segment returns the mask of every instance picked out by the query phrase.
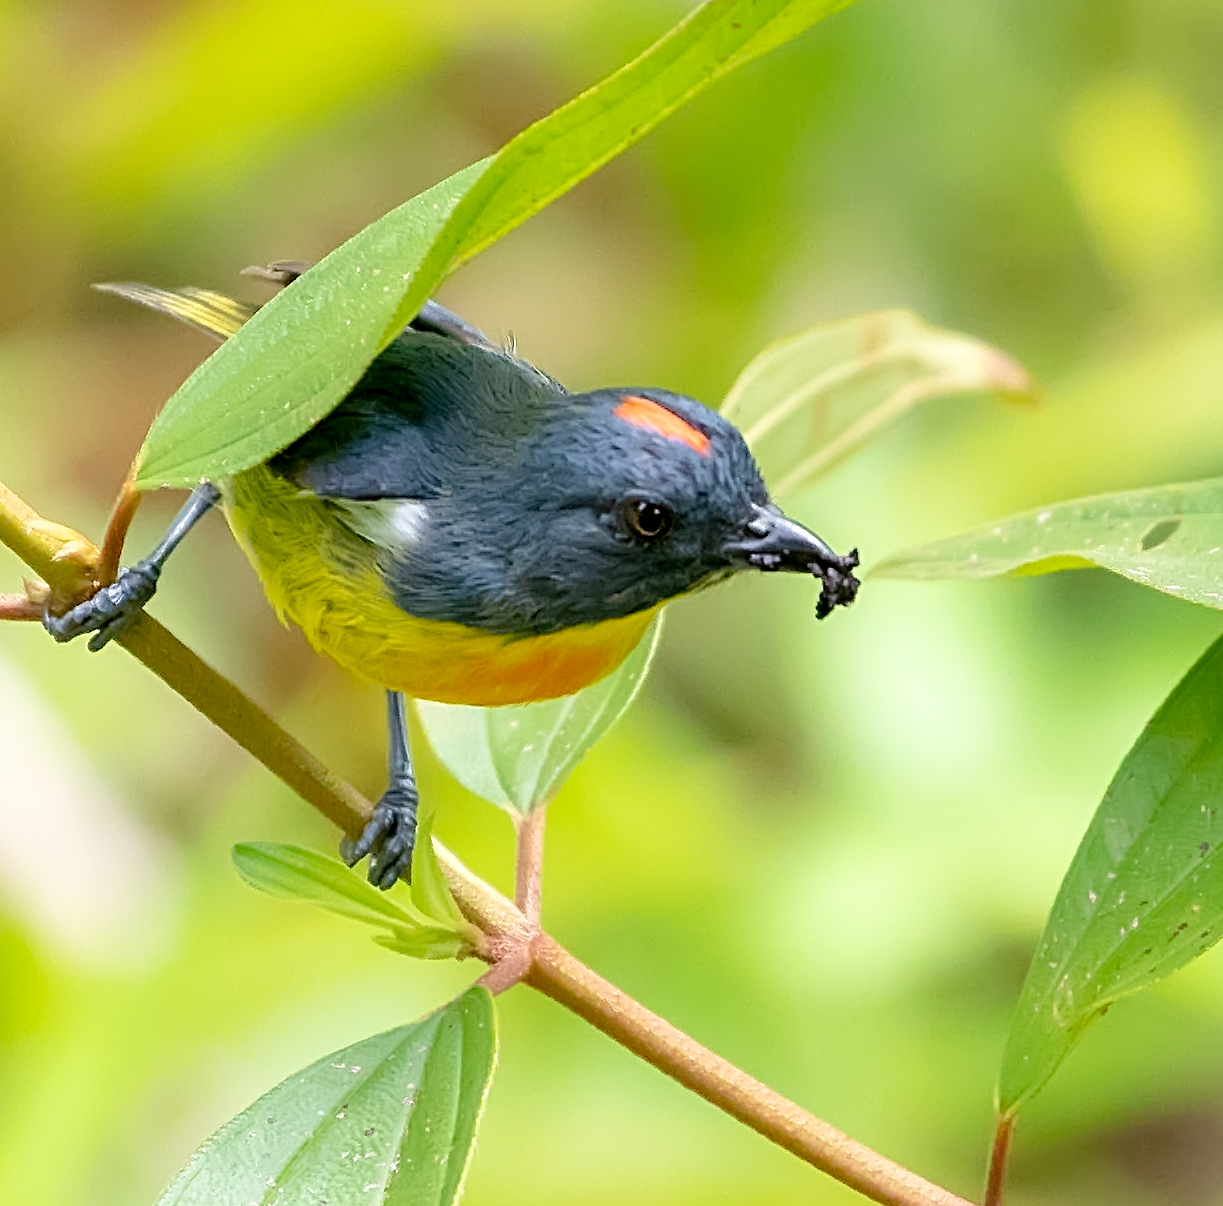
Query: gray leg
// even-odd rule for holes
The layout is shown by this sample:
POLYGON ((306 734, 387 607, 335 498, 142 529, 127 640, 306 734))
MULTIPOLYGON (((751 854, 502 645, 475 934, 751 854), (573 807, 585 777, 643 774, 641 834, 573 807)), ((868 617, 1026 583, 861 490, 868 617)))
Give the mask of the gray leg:
POLYGON ((164 538, 151 554, 129 569, 121 570, 116 582, 102 589, 92 597, 58 617, 45 612, 43 622, 48 632, 59 642, 68 641, 86 632, 95 632, 89 643, 89 649, 96 652, 131 625, 154 594, 166 560, 194 525, 220 499, 220 490, 212 483, 202 483, 192 493, 175 518, 164 538))
POLYGON ((377 803, 361 837, 355 842, 345 839, 341 844, 341 855, 350 867, 372 852, 368 878, 371 883, 384 890, 388 889, 401 877, 409 877, 414 844, 419 800, 408 742, 405 701, 401 692, 387 691, 387 706, 389 745, 389 787, 377 803))

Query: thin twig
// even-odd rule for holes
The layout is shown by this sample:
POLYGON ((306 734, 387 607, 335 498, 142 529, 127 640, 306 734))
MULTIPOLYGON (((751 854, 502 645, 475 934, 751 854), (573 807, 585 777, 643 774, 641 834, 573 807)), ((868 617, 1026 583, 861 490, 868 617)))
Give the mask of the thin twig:
POLYGON ((1003 1198, 1003 1190, 1014 1128, 1014 1116, 1007 1116, 999 1119, 996 1130, 989 1168, 984 1206, 1001 1206, 1003 1198))
POLYGON ((546 804, 537 807, 523 817, 516 819, 517 848, 516 853, 515 900, 518 909, 532 926, 539 927, 541 911, 542 866, 546 815, 546 804))
POLYGON ((514 933, 491 936, 485 931, 487 953, 493 965, 478 982, 495 995, 502 993, 525 979, 534 966, 535 944, 541 935, 540 920, 542 866, 546 811, 546 803, 525 815, 515 815, 516 844, 515 903, 521 925, 514 933))
POLYGON ((0 621, 39 621, 42 616, 42 607, 26 593, 17 594, 0 594, 0 621))
MULTIPOLYGON (((487 937, 493 989, 520 979, 565 1006, 702 1097, 802 1159, 885 1206, 967 1206, 971 1204, 866 1148, 723 1060, 607 982, 542 933, 519 909, 437 843, 438 855, 459 908, 487 937)), ((128 651, 347 834, 359 834, 371 809, 369 801, 296 742, 265 712, 152 618, 143 616, 119 641, 128 651)), ((47 522, 0 484, 0 539, 49 582, 55 594, 72 596, 98 568, 98 550, 77 532, 47 522)))
POLYGON ((134 486, 134 468, 124 483, 113 509, 103 541, 98 568, 99 585, 110 585, 117 577, 126 536, 143 496, 134 486))

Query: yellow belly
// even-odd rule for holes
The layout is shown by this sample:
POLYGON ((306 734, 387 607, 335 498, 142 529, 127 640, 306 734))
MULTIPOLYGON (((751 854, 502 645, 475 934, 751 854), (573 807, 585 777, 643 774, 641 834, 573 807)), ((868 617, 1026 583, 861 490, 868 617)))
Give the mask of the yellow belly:
POLYGON ((333 508, 312 494, 300 491, 261 466, 229 480, 224 491, 225 515, 282 620, 297 623, 314 647, 369 681, 418 698, 483 706, 528 702, 570 694, 606 676, 620 664, 644 634, 655 614, 653 610, 539 637, 505 637, 458 624, 411 617, 394 603, 378 571, 375 546, 337 521, 333 508))

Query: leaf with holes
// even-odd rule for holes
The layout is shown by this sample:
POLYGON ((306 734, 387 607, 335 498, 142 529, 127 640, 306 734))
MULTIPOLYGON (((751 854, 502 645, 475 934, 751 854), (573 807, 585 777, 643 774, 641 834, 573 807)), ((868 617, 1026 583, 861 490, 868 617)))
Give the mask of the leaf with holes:
POLYGON ((632 653, 612 675, 573 695, 531 704, 485 708, 417 701, 417 709, 434 750, 454 776, 471 791, 517 815, 524 815, 549 801, 588 750, 627 710, 645 680, 661 632, 661 614, 632 653))
POLYGON ((912 313, 898 310, 872 313, 836 323, 823 324, 769 347, 752 361, 736 380, 722 405, 722 412, 740 427, 777 495, 801 487, 830 469, 909 410, 927 400, 958 393, 989 392, 1014 402, 1034 402, 1036 386, 1023 368, 995 348, 975 338, 931 326, 912 313))
POLYGON ((1215 643, 1175 688, 1146 727, 1114 776, 1064 879, 1028 973, 1009 1034, 1000 1076, 999 1103, 1003 1115, 1011 1115, 1048 1080, 1090 1023, 1118 998, 1143 988, 1194 959, 1223 936, 1223 812, 1223 638, 1215 643))
POLYGON ((282 1082, 208 1138, 158 1202, 162 1206, 272 1206, 279 1203, 358 1202, 372 1206, 448 1206, 458 1198, 494 1067, 496 1042, 492 998, 484 988, 472 988, 443 1008, 417 1022, 369 1038, 326 1057, 282 1082))
POLYGON ((271 895, 307 902, 385 931, 374 940, 396 952, 420 958, 446 959, 466 956, 475 950, 479 935, 463 918, 448 891, 432 850, 431 819, 425 816, 413 855, 413 888, 398 885, 390 892, 380 891, 338 859, 307 848, 277 843, 245 843, 234 846, 233 857, 238 872, 248 884, 271 895))
POLYGON ((1101 567, 1168 594, 1214 608, 1223 608, 1223 477, 1194 482, 1078 499, 1013 516, 951 538, 896 553, 871 569, 874 575, 919 579, 984 578, 1006 574, 1029 575, 1076 568, 1101 567))
POLYGON ((783 43, 853 0, 708 0, 632 62, 514 138, 492 158, 474 164, 391 212, 349 240, 268 304, 200 366, 169 401, 151 428, 137 463, 137 487, 184 486, 237 473, 269 458, 329 414, 447 275, 638 140, 719 76, 783 43))

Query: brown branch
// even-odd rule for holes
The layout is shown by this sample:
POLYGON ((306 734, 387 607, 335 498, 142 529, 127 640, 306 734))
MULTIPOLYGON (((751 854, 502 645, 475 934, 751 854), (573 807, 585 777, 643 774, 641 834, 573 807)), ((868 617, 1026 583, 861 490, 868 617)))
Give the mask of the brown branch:
POLYGON ((115 640, 267 768, 349 836, 359 837, 372 808, 368 799, 334 773, 281 728, 270 715, 210 666, 152 617, 143 614, 130 630, 115 640))
POLYGON ((1001 1206, 1003 1198, 1003 1191, 1014 1127, 1014 1116, 1009 1116, 998 1119, 994 1143, 992 1150, 984 1202, 984 1206, 1001 1206))
POLYGON ((132 521, 143 497, 143 493, 134 488, 134 467, 123 485, 112 512, 101 548, 98 570, 99 585, 105 586, 114 582, 118 575, 123 546, 132 521))
POLYGON ((0 594, 0 620, 17 621, 39 621, 42 616, 42 606, 27 593, 17 594, 0 594))
POLYGON ((539 927, 541 908, 542 865, 546 814, 546 804, 537 807, 523 817, 515 817, 517 844, 516 855, 515 902, 519 910, 533 927, 539 927))
POLYGON ((582 964, 545 934, 536 939, 534 965, 524 981, 580 1016, 643 1059, 759 1133, 872 1200, 890 1206, 971 1206, 967 1201, 901 1167, 814 1116, 692 1039, 582 964))
POLYGON ((502 953, 494 955, 494 961, 487 972, 477 982, 495 995, 499 995, 524 980, 533 967, 535 954, 535 940, 540 936, 536 933, 517 943, 504 944, 502 953))
MULTIPOLYGON (((707 1049, 598 976, 539 930, 514 904, 473 874, 438 842, 437 850, 451 890, 464 915, 485 934, 492 966, 484 981, 497 992, 521 979, 574 1012, 711 1103, 819 1169, 884 1206, 972 1206, 966 1201, 892 1162, 810 1114, 707 1049)), ((271 717, 152 618, 144 615, 118 642, 292 789, 350 836, 359 834, 371 810, 370 802, 281 729, 271 717)), ((0 484, 0 539, 49 582, 55 600, 76 601, 89 582, 96 580, 100 552, 79 533, 46 521, 0 484)), ((537 869, 542 850, 542 809, 538 834, 526 844, 528 869, 537 869)), ((538 909, 538 883, 523 898, 524 907, 538 909)))
POLYGON ((521 925, 515 933, 495 936, 487 947, 492 965, 479 982, 496 996, 525 979, 534 967, 537 941, 542 937, 540 926, 543 849, 546 815, 546 803, 524 815, 514 814, 516 837, 515 904, 521 925))

